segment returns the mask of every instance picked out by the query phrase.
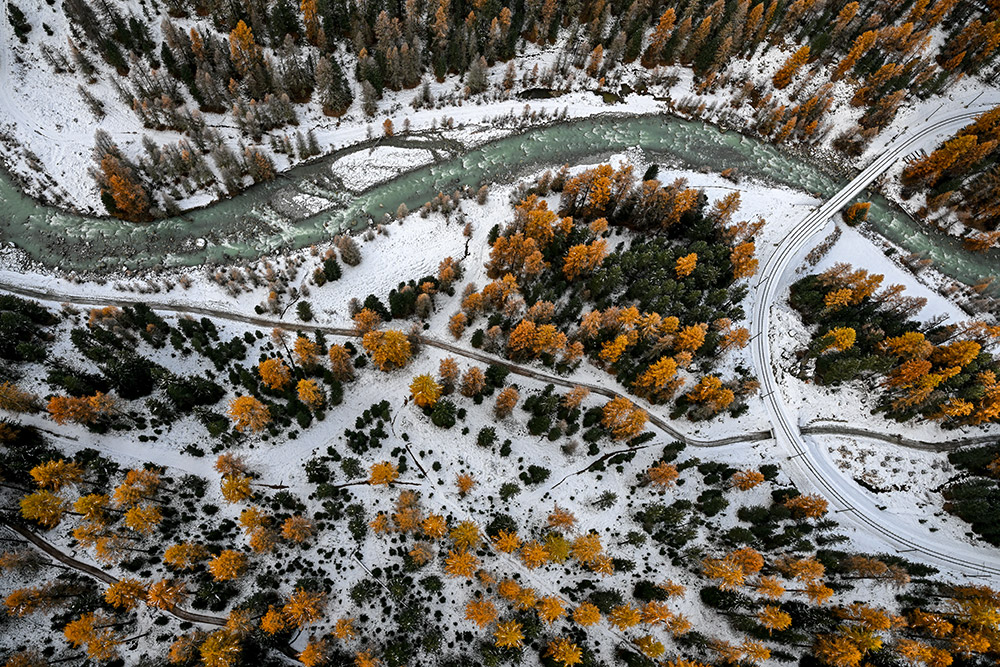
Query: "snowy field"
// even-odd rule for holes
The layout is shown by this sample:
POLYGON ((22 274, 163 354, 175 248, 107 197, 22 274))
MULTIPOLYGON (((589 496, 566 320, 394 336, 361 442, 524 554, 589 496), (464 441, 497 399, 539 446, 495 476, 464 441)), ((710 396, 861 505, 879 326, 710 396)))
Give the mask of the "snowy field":
MULTIPOLYGON (((347 303, 352 299, 362 300, 369 294, 384 296, 400 282, 433 274, 444 257, 462 258, 468 248, 461 285, 471 283, 481 287, 488 281, 484 266, 489 253, 486 238, 493 224, 508 218, 511 186, 493 188, 484 207, 465 199, 457 212, 447 217, 435 212, 424 218, 415 212, 362 244, 363 263, 356 267, 344 267, 344 279, 319 287, 308 285, 312 269, 325 246, 287 256, 262 260, 268 267, 298 266, 299 289, 306 289, 319 325, 351 327, 347 303), (464 221, 471 225, 471 237, 464 236, 464 221)), ((945 442, 956 436, 983 434, 982 428, 947 431, 930 422, 899 425, 871 413, 873 398, 871 389, 857 383, 835 389, 823 388, 798 380, 791 371, 794 351, 804 345, 809 336, 796 314, 781 302, 775 305, 775 344, 786 372, 780 374, 784 398, 799 411, 800 423, 848 423, 890 434, 903 431, 909 438, 945 442)), ((965 319, 960 309, 901 267, 857 230, 843 226, 840 239, 815 267, 818 272, 838 262, 851 262, 885 276, 885 284, 903 283, 910 295, 928 298, 928 304, 920 316, 925 319, 941 316, 955 322, 965 319)), ((772 245, 818 202, 815 198, 789 189, 742 182, 739 219, 765 218, 767 222, 757 248, 762 265, 772 245)), ((150 301, 180 308, 192 303, 224 313, 247 313, 267 299, 267 285, 233 296, 208 273, 194 272, 192 286, 185 290, 180 286, 143 297, 150 301)), ((25 273, 9 269, 0 272, 4 284, 41 288, 85 302, 89 299, 137 298, 135 291, 144 284, 123 279, 104 283, 75 283, 48 273, 25 273)), ((674 425, 695 438, 710 439, 770 429, 763 403, 756 396, 749 401, 750 410, 737 419, 721 417, 698 423, 678 422, 674 425)), ((690 186, 703 188, 712 202, 735 189, 732 183, 716 175, 663 168, 658 175, 663 182, 686 177, 690 186)), ((444 332, 459 302, 438 294, 434 312, 428 322, 430 331, 444 332)), ((568 379, 595 384, 608 384, 610 377, 586 363, 568 379)), ((729 354, 718 370, 727 375, 737 365, 752 366, 748 349, 729 354)), ((339 174, 362 181, 369 172, 363 160, 344 162, 339 174)), ((768 454, 767 442, 735 448, 734 457, 755 451, 763 460, 768 454)), ((906 489, 896 493, 913 507, 932 502, 933 498, 909 497, 906 489)), ((186 444, 183 433, 172 435, 170 450, 181 450, 186 444)), ((183 467, 184 457, 175 451, 163 463, 183 467)), ((627 158, 636 161, 640 156, 630 153, 612 158, 613 165, 627 158)), ((276 475, 281 478, 294 474, 294 463, 276 475)), ((751 289, 745 308, 749 313, 757 291, 751 289)), ((665 419, 668 415, 665 407, 650 408, 665 419)), ((283 320, 294 321, 294 309, 288 308, 283 320)), ((788 284, 801 275, 790 271, 786 278, 788 284)), ((471 328, 459 343, 467 346, 471 328)), ((712 456, 725 456, 724 450, 712 450, 712 456)), ((874 443, 870 446, 892 449, 889 445, 874 443)), ((637 172, 647 167, 639 161, 637 172)), ((952 517, 942 521, 958 524, 952 517)))

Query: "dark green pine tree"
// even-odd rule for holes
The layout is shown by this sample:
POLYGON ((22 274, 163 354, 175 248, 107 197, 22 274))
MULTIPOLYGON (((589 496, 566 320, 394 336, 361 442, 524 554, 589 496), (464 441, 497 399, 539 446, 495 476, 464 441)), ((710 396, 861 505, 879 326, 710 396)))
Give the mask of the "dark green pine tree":
POLYGON ((302 31, 296 8, 287 0, 277 0, 270 12, 268 27, 272 46, 276 48, 283 44, 286 35, 291 35, 296 38, 302 31))
POLYGON ((317 64, 315 72, 316 87, 325 115, 339 116, 346 112, 353 100, 353 96, 349 84, 337 59, 333 55, 321 57, 317 64))

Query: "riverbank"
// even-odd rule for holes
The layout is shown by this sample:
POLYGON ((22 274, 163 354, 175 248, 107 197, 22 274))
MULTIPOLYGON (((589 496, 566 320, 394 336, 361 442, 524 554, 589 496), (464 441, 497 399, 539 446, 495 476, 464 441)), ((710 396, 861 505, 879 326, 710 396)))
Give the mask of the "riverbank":
MULTIPOLYGON (((736 169, 743 177, 788 186, 813 195, 829 196, 843 184, 814 160, 802 160, 779 148, 706 123, 666 116, 613 113, 523 129, 434 163, 404 172, 355 195, 334 184, 329 166, 341 156, 381 144, 374 139, 291 170, 281 178, 246 191, 239 196, 178 217, 142 225, 73 215, 37 205, 16 191, 10 180, 0 180, 0 209, 7 213, 0 222, 3 240, 15 243, 34 263, 91 278, 114 275, 135 276, 171 268, 219 265, 281 253, 329 241, 336 233, 380 221, 403 204, 411 211, 443 192, 490 183, 510 182, 530 170, 592 160, 596 156, 637 148, 656 162, 668 162, 694 170, 736 169), (315 214, 296 220, 282 215, 271 202, 277 195, 321 198, 327 201, 315 214)), ((973 285, 991 275, 998 259, 989 255, 973 257, 948 239, 927 238, 924 228, 876 196, 870 213, 871 227, 909 253, 935 250, 934 262, 945 274, 973 285)), ((440 131, 439 139, 462 145, 462 137, 476 130, 470 126, 440 131)), ((406 144, 425 151, 428 142, 406 144)))

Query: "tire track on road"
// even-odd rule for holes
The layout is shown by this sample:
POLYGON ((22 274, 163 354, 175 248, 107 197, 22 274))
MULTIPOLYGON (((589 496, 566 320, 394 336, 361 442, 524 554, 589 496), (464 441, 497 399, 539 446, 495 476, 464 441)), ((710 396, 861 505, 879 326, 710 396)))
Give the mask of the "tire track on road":
POLYGON ((761 273, 763 277, 756 286, 756 297, 751 324, 753 357, 777 443, 791 452, 787 459, 786 472, 798 481, 797 486, 818 488, 840 508, 837 512, 850 512, 854 524, 866 531, 882 537, 889 547, 897 551, 916 552, 938 565, 944 564, 962 574, 974 576, 1000 577, 1000 561, 996 552, 951 541, 948 549, 943 549, 934 541, 901 528, 893 528, 879 507, 823 459, 817 449, 806 442, 797 420, 792 418, 783 400, 772 356, 770 337, 771 311, 778 294, 781 279, 793 259, 805 246, 809 240, 824 228, 835 214, 903 156, 924 137, 946 127, 967 123, 982 112, 965 112, 934 122, 908 135, 899 145, 885 153, 864 169, 839 192, 809 214, 780 243, 778 250, 769 257, 761 273))

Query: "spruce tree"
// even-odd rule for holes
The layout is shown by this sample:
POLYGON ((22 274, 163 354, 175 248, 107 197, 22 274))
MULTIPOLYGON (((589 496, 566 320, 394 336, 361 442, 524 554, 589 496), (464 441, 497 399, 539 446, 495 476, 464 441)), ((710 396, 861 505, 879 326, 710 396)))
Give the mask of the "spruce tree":
POLYGON ((362 93, 363 95, 362 108, 366 116, 370 117, 374 116, 377 110, 377 94, 374 87, 368 80, 362 82, 362 93))
POLYGON ((270 12, 270 19, 268 25, 271 44, 276 48, 284 42, 286 35, 293 35, 297 36, 303 32, 298 17, 298 13, 289 0, 277 0, 270 12))
POLYGON ((482 93, 488 88, 487 74, 487 64, 485 58, 480 57, 474 59, 469 71, 467 82, 470 91, 474 94, 482 93))

